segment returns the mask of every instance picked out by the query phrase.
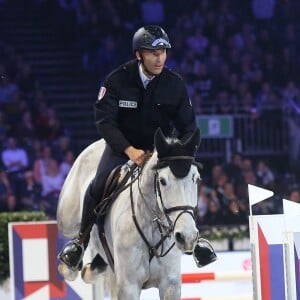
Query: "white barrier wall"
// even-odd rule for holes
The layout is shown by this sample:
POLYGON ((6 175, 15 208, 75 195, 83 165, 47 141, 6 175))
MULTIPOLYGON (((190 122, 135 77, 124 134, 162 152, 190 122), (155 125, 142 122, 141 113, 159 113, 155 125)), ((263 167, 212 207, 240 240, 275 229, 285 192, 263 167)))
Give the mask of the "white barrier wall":
POLYGON ((249 220, 250 225, 251 247, 252 258, 254 274, 254 294, 256 300, 282 300, 286 299, 285 271, 284 262, 283 233, 285 229, 283 215, 270 215, 266 216, 262 215, 263 216, 251 216, 249 220))
POLYGON ((300 300, 300 232, 288 232, 286 236, 285 252, 286 262, 287 267, 286 270, 287 294, 287 299, 296 300, 300 300))
MULTIPOLYGON (((58 252, 66 241, 63 237, 59 236, 56 222, 52 221, 45 222, 9 223, 9 230, 10 271, 11 276, 10 281, 10 286, 11 300, 48 300, 61 299, 76 300, 85 299, 83 300, 93 299, 93 285, 87 285, 81 280, 80 276, 73 282, 66 282, 60 275, 57 270, 57 261, 56 259, 58 252)), ((89 259, 88 252, 84 259, 89 259)))
MULTIPOLYGON (((283 214, 277 215, 250 215, 249 221, 250 233, 251 252, 253 265, 253 274, 254 300, 300 300, 300 263, 299 259, 300 253, 300 230, 299 226, 300 208, 300 204, 283 199, 283 214)), ((270 191, 249 185, 249 196, 250 212, 252 211, 251 206, 270 197, 273 193, 270 191)))

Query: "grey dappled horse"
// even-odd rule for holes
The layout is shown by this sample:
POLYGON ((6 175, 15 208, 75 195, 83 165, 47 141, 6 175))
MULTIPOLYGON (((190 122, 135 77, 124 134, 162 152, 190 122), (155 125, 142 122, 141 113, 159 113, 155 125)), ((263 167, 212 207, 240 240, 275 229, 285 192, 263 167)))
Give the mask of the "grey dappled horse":
MULTIPOLYGON (((142 289, 156 286, 159 290, 160 299, 169 300, 179 300, 181 293, 181 253, 192 253, 198 238, 198 231, 196 227, 195 220, 197 201, 197 184, 200 178, 194 154, 200 143, 200 135, 197 129, 189 140, 184 142, 174 139, 166 139, 159 129, 155 136, 155 151, 142 168, 137 168, 135 174, 127 181, 128 186, 114 201, 106 217, 104 226, 107 242, 114 261, 114 265, 106 268, 105 272, 101 274, 109 281, 112 300, 138 300, 142 289)), ((57 213, 57 218, 59 229, 64 235, 71 238, 78 234, 84 193, 89 183, 95 174, 99 157, 104 148, 105 141, 101 140, 94 143, 84 150, 76 160, 65 182, 60 196, 57 213)), ((85 282, 92 283, 101 275, 94 263, 93 268, 90 263, 82 269, 82 277, 85 282)), ((62 263, 59 267, 60 271, 67 280, 75 280, 78 270, 71 270, 62 263)), ((97 249, 100 255, 108 262, 107 257, 97 237, 97 249)))

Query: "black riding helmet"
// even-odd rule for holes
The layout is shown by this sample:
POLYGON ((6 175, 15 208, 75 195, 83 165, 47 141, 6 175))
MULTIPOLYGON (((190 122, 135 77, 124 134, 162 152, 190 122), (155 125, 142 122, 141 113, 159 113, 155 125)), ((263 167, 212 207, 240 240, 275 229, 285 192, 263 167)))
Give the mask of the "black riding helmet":
POLYGON ((142 27, 135 32, 132 43, 133 52, 137 51, 141 49, 148 49, 152 50, 163 49, 167 49, 171 48, 171 45, 167 34, 160 26, 156 25, 149 25, 142 27))

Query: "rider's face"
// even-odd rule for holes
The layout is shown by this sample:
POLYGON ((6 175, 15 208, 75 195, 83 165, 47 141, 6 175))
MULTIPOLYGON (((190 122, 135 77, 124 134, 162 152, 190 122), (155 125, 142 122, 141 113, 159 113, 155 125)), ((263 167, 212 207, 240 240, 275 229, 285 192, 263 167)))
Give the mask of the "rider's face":
POLYGON ((143 49, 141 52, 141 54, 137 52, 137 58, 140 59, 142 54, 143 62, 144 66, 146 70, 148 70, 151 74, 155 75, 159 75, 162 71, 167 57, 166 53, 166 49, 153 50, 143 49))

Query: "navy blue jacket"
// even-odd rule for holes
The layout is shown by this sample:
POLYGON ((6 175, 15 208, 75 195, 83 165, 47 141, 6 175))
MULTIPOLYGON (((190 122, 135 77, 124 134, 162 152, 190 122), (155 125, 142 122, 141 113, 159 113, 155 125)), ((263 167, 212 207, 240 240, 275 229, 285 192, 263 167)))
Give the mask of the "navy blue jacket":
POLYGON ((156 76, 148 85, 145 90, 139 75, 137 60, 132 60, 120 66, 107 76, 101 89, 94 107, 96 125, 100 134, 111 147, 115 151, 121 153, 130 145, 143 150, 153 150, 154 134, 156 129, 160 127, 166 136, 172 136, 174 128, 178 138, 183 138, 191 134, 194 130, 196 126, 195 121, 195 116, 187 91, 185 84, 179 75, 165 67, 160 75, 156 76))

